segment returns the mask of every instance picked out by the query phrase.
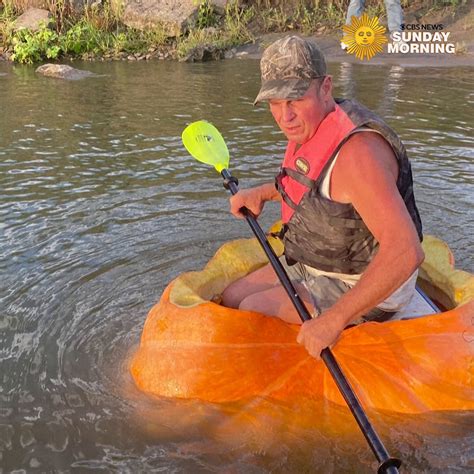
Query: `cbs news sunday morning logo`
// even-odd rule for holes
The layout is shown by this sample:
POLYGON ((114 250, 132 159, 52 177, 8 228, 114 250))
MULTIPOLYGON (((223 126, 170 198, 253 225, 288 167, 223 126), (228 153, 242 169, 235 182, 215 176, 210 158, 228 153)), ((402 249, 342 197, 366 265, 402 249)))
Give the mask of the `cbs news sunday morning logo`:
POLYGON ((455 54, 455 43, 449 42, 450 32, 444 32, 442 24, 401 24, 401 30, 390 34, 390 43, 386 35, 386 28, 379 23, 378 17, 369 17, 366 13, 359 17, 352 16, 350 24, 343 26, 344 35, 342 41, 347 47, 347 54, 354 54, 359 60, 369 60, 377 54, 383 52, 383 45, 387 44, 387 54, 455 54))

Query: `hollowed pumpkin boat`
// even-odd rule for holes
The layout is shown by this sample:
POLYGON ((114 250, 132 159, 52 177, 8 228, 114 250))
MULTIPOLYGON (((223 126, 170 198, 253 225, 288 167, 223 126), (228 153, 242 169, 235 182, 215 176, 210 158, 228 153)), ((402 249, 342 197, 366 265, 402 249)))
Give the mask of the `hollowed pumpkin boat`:
MULTIPOLYGON (((139 348, 132 358, 131 373, 139 389, 157 396, 198 399, 218 403, 239 401, 257 397, 266 397, 280 401, 318 399, 346 405, 333 380, 323 363, 312 358, 296 341, 298 327, 257 313, 230 309, 212 301, 230 283, 265 264, 266 258, 256 239, 241 239, 224 244, 202 271, 184 273, 169 284, 157 305, 152 308, 146 320, 139 348)), ((420 272, 418 284, 428 296, 448 309, 442 313, 380 323, 367 323, 345 330, 333 352, 363 405, 368 408, 414 414, 436 410, 474 410, 474 275, 454 268, 454 257, 445 243, 431 236, 425 236, 423 244, 426 257, 420 272)), ((277 254, 282 252, 281 244, 277 239, 269 238, 277 254)))

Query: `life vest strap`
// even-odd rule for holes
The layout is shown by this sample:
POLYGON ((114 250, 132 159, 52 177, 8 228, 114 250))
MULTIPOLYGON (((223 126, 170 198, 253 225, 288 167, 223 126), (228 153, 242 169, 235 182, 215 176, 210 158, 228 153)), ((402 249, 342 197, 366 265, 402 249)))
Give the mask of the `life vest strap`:
POLYGON ((282 183, 283 178, 286 176, 286 168, 281 168, 279 173, 276 175, 275 180, 275 185, 283 200, 288 206, 294 210, 297 208, 297 204, 291 200, 291 199, 284 189, 284 187, 282 183))
POLYGON ((313 188, 315 183, 315 180, 308 177, 297 171, 290 168, 282 168, 282 172, 284 169, 285 175, 286 175, 303 185, 309 188, 313 188))

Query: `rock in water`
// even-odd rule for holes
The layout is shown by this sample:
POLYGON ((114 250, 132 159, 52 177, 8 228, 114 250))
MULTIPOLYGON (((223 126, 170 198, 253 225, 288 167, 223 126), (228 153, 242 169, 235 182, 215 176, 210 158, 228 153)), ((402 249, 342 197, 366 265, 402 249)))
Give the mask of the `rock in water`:
POLYGON ((95 74, 89 71, 82 70, 76 69, 70 66, 58 64, 48 64, 50 63, 39 66, 36 70, 36 72, 45 76, 58 78, 61 79, 74 80, 78 80, 87 77, 95 76, 95 74))

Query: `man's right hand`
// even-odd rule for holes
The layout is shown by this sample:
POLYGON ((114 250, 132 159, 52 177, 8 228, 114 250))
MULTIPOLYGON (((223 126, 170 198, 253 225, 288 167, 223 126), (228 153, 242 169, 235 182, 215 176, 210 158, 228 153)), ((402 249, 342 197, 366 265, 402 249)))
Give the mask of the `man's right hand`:
POLYGON ((230 210, 233 215, 238 218, 244 218, 244 215, 240 211, 242 207, 245 207, 251 211, 256 217, 260 215, 266 201, 279 199, 279 195, 273 184, 266 184, 253 188, 240 190, 239 192, 230 198, 230 210))

